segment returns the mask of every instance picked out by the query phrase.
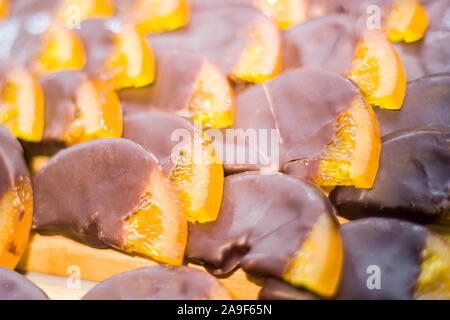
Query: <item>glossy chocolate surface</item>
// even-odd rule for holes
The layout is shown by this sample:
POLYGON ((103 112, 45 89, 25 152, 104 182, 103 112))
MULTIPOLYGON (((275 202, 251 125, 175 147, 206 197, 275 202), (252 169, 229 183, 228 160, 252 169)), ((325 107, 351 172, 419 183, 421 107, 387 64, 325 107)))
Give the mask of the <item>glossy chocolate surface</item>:
POLYGON ((29 177, 29 173, 23 155, 23 150, 20 144, 12 135, 8 129, 1 125, 0 126, 0 200, 15 184, 16 180, 22 177, 29 177))
POLYGON ((283 41, 283 58, 282 65, 284 70, 286 70, 303 67, 310 67, 323 69, 343 74, 349 71, 351 67, 352 58, 354 54, 358 38, 356 30, 356 20, 350 16, 340 15, 331 15, 324 17, 310 20, 284 32, 282 37, 283 41))
POLYGON ((157 49, 164 49, 173 48, 194 50, 205 55, 220 67, 225 74, 229 75, 237 65, 247 44, 251 30, 257 24, 261 23, 268 24, 274 23, 258 10, 250 7, 237 7, 229 6, 223 7, 206 9, 193 12, 188 26, 175 31, 149 35, 149 39, 152 46, 157 49))
POLYGON ((214 222, 203 224, 191 224, 186 255, 190 258, 204 263, 208 270, 217 275, 224 275, 239 267, 252 274, 259 276, 281 277, 319 217, 323 214, 334 215, 333 208, 323 192, 316 186, 306 181, 279 174, 244 173, 230 176, 225 178, 223 201, 218 219, 214 222))
POLYGON ((344 250, 344 258, 343 270, 340 287, 336 299, 379 300, 383 299, 392 300, 414 299, 414 288, 421 269, 420 261, 428 232, 425 228, 411 223, 392 219, 370 218, 355 221, 341 226, 341 233, 344 250), (380 289, 374 288, 376 281, 371 279, 376 276, 379 269, 380 289))
POLYGON ((125 236, 124 221, 138 206, 141 197, 148 186, 152 170, 160 170, 154 157, 137 144, 125 139, 100 139, 85 143, 63 150, 51 159, 33 178, 34 198, 34 215, 33 224, 34 228, 72 236, 93 246, 106 247, 105 243, 120 247, 125 236))
POLYGON ((422 78, 409 83, 407 87, 405 99, 401 110, 391 110, 374 108, 379 124, 380 132, 382 136, 400 130, 429 125, 435 125, 450 126, 450 74, 441 74, 422 78))
POLYGON ((216 288, 222 286, 217 280, 206 272, 186 267, 155 266, 130 271, 112 277, 100 283, 86 294, 82 300, 207 300, 212 298, 216 288))
POLYGON ((30 281, 20 274, 14 271, 4 268, 0 266, 0 300, 48 300, 47 295, 43 291, 30 281))
POLYGON ((373 216, 390 217, 398 217, 425 223, 437 220, 449 213, 450 173, 449 169, 450 157, 450 127, 423 127, 391 134, 385 137, 382 146, 379 170, 372 189, 357 189, 353 187, 337 187, 330 195, 330 199, 338 210, 339 214, 346 218, 351 219, 373 216))

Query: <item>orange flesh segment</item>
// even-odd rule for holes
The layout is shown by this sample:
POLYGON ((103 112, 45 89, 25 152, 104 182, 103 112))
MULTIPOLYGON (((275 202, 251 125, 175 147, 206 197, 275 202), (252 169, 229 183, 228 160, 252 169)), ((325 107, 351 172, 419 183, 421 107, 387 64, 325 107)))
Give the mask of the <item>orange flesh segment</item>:
POLYGON ((29 177, 21 177, 15 182, 15 186, 4 195, 0 202, 0 265, 10 269, 14 269, 19 261, 21 256, 25 249, 28 241, 32 222, 33 208, 33 197, 31 183, 29 177))
POLYGON ((280 36, 276 26, 266 22, 264 23, 260 23, 251 30, 246 48, 243 53, 237 65, 232 72, 231 78, 237 81, 259 84, 267 81, 276 76, 280 72, 281 56, 281 49, 280 36))
POLYGON ((296 286, 303 287, 316 293, 324 297, 332 297, 337 291, 341 275, 343 259, 343 251, 342 242, 337 224, 330 216, 323 214, 319 218, 308 237, 304 242, 283 276, 284 280, 296 286))
POLYGON ((104 18, 113 16, 115 11, 114 6, 113 0, 64 0, 59 10, 58 15, 62 22, 68 25, 74 17, 79 18, 80 22, 87 19, 96 18, 104 18))
POLYGON ((274 19, 280 29, 283 30, 290 28, 303 22, 308 19, 308 8, 307 1, 303 0, 255 0, 256 6, 265 14, 270 17, 274 19))
POLYGON ((68 130, 61 140, 65 141, 68 145, 72 145, 96 139, 105 138, 121 138, 123 129, 122 111, 119 99, 116 93, 106 84, 100 82, 88 81, 83 82, 77 91, 76 104, 76 117, 68 130))
POLYGON ((173 184, 179 192, 182 205, 189 222, 195 223, 196 222, 204 223, 216 220, 218 216, 223 194, 224 172, 220 159, 215 150, 214 145, 205 135, 195 134, 194 138, 197 142, 192 145, 192 142, 186 144, 181 151, 174 168, 171 173, 171 180, 173 184))
POLYGON ((85 61, 85 57, 84 48, 80 39, 73 31, 55 22, 49 29, 46 38, 45 45, 34 62, 33 67, 34 72, 39 75, 44 75, 56 71, 67 69, 80 70, 84 67, 85 61))
POLYGON ((46 156, 34 156, 30 158, 28 164, 32 176, 45 166, 48 161, 49 161, 50 157, 46 156))
POLYGON ((423 38, 428 26, 428 18, 425 10, 419 2, 415 0, 397 0, 394 4, 393 8, 388 18, 386 26, 388 37, 391 42, 398 42, 402 41, 409 43, 417 41, 423 38))
POLYGON ((234 122, 234 99, 231 87, 226 78, 222 73, 219 68, 209 62, 205 62, 202 66, 201 70, 197 79, 189 107, 189 111, 194 121, 202 123, 203 128, 212 128, 219 129, 232 126, 234 122))
POLYGON ((5 83, 1 89, 0 106, 0 123, 6 126, 13 134, 16 137, 26 141, 37 142, 41 141, 44 129, 44 106, 43 93, 36 79, 27 71, 21 68, 15 68, 6 76, 5 83))
POLYGON ((9 1, 11 0, 0 0, 0 19, 2 19, 8 16, 10 7, 9 1))
POLYGON ((115 90, 133 87, 137 88, 151 84, 155 79, 155 62, 153 53, 143 34, 139 32, 133 27, 129 25, 123 25, 121 32, 116 35, 115 46, 114 52, 105 67, 105 73, 110 78, 115 90))
POLYGON ((133 8, 132 16, 137 22, 137 26, 139 30, 145 33, 168 31, 180 28, 184 26, 188 23, 190 16, 190 8, 188 0, 139 0, 133 8))
POLYGON ((373 106, 388 109, 401 109, 406 91, 406 75, 401 61, 394 48, 385 35, 381 31, 371 30, 365 33, 362 40, 358 44, 352 64, 352 69, 348 75, 361 89, 368 102, 373 106))
POLYGON ((422 254, 421 271, 414 291, 416 299, 433 300, 450 300, 450 243, 449 241, 435 234, 431 234, 427 236, 425 249, 422 254))
POLYGON ((187 241, 187 221, 178 199, 177 192, 163 172, 159 170, 154 170, 151 175, 150 182, 146 191, 141 197, 140 206, 126 219, 127 238, 124 240, 123 249, 150 257, 160 262, 175 265, 180 265, 183 261, 184 253, 187 241))
POLYGON ((328 145, 326 150, 322 155, 320 163, 319 173, 312 181, 321 186, 351 185, 360 188, 372 188, 378 169, 381 147, 381 140, 378 126, 378 122, 371 107, 367 105, 363 98, 355 98, 350 109, 338 118, 339 126, 335 139, 328 145))

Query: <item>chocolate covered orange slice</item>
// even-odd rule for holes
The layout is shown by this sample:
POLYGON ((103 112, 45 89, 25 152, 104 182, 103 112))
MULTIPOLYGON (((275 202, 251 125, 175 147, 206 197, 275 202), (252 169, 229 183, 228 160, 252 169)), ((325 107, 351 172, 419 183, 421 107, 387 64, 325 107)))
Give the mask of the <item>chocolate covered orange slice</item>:
POLYGON ((179 192, 182 205, 190 222, 199 222, 203 223, 213 221, 217 219, 222 198, 224 174, 221 162, 210 139, 187 121, 174 115, 159 113, 141 113, 127 117, 124 124, 124 138, 129 139, 139 144, 155 155, 166 173, 170 174, 170 179, 179 192))
POLYGON ((8 131, 5 127, 0 126, 0 265, 7 268, 14 269, 19 261, 21 256, 24 251, 28 241, 33 213, 33 195, 30 177, 28 171, 23 155, 23 150, 19 143, 8 131))
POLYGON ((98 139, 62 151, 52 158, 33 178, 35 193, 35 206, 34 227, 40 230, 51 230, 72 236, 91 245, 99 247, 112 246, 128 252, 141 254, 169 264, 182 264, 187 236, 187 222, 179 201, 177 192, 159 166, 155 158, 141 147, 127 139, 98 139))
POLYGON ((44 119, 44 103, 42 90, 37 80, 29 71, 13 61, 8 59, 0 59, 0 123, 7 127, 16 137, 26 141, 40 141, 43 135, 44 119))

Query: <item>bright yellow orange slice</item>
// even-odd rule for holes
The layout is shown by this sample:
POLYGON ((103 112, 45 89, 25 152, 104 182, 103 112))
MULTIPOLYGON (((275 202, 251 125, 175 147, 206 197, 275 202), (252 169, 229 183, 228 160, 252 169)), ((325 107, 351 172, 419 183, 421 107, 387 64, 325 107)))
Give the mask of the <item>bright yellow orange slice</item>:
POLYGON ((203 223, 217 220, 218 215, 222 199, 224 179, 224 172, 220 158, 216 152, 214 145, 207 136, 201 133, 195 133, 193 140, 184 145, 176 161, 175 166, 170 175, 172 182, 179 192, 182 204, 190 222, 198 222, 203 223))
MULTIPOLYGON (((14 136, 23 140, 33 142, 38 142, 42 139, 44 127, 44 103, 42 90, 38 83, 36 78, 29 72, 20 66, 14 65, 6 75, 2 82, 0 89, 0 123, 7 127, 12 132, 14 136)), ((1 63, 9 63, 5 61, 1 63)))
POLYGON ((368 102, 372 105, 387 109, 401 109, 406 91, 406 75, 401 61, 394 48, 387 38, 384 33, 378 30, 368 30, 364 34, 358 44, 355 55, 352 62, 352 67, 348 75, 361 89, 368 102))
POLYGON ((102 18, 109 17, 113 16, 115 11, 114 4, 113 0, 63 0, 61 4, 57 13, 58 17, 65 24, 69 26, 72 23, 80 22, 87 19, 94 18, 102 18), (71 21, 77 19, 80 21, 71 21))
POLYGON ((280 29, 283 30, 290 28, 307 20, 308 18, 308 2, 305 0, 256 0, 256 6, 263 12, 268 16, 274 19, 280 29))

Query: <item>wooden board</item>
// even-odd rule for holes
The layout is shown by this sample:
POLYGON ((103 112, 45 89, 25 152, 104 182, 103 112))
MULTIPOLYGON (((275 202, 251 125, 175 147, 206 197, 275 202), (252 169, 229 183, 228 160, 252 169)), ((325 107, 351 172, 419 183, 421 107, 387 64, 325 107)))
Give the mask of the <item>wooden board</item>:
MULTIPOLYGON (((30 240, 29 245, 22 258, 17 269, 24 271, 28 271, 61 276, 66 277, 71 277, 74 271, 78 272, 81 279, 93 281, 102 281, 116 274, 142 267, 156 265, 157 263, 151 260, 139 257, 131 256, 113 249, 95 249, 66 238, 61 236, 45 236, 37 234, 33 234, 30 240)), ((225 279, 219 279, 223 284, 233 295, 237 299, 252 300, 256 299, 260 288, 254 281, 250 281, 242 270, 237 270, 233 275, 225 279)), ((64 287, 37 283, 50 297, 58 299, 78 299, 83 295, 84 291, 71 290, 64 287)), ((190 267, 204 269, 198 265, 189 264, 190 267)))

